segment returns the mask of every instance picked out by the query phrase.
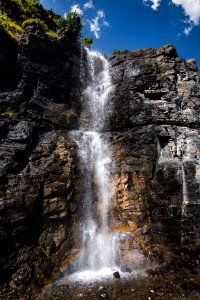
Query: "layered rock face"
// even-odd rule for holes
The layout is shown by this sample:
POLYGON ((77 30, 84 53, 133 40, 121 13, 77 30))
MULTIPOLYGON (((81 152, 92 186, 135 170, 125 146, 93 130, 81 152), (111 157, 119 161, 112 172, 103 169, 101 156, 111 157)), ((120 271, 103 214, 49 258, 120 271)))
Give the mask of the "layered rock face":
POLYGON ((115 94, 110 103, 110 117, 111 143, 116 169, 113 173, 113 180, 116 190, 118 216, 121 223, 115 230, 120 230, 120 226, 126 230, 132 238, 125 245, 123 250, 129 257, 131 248, 143 249, 147 255, 148 259, 156 261, 160 264, 166 261, 170 261, 174 256, 182 254, 195 258, 200 248, 200 228, 199 215, 200 211, 199 160, 200 143, 199 138, 200 94, 199 73, 193 59, 186 61, 178 57, 176 51, 170 44, 162 48, 141 50, 123 55, 112 56, 110 60, 112 76, 115 87, 115 94))
MULTIPOLYGON (((0 135, 1 140, 0 151, 0 231, 1 255, 0 262, 2 283, 9 282, 9 298, 14 299, 31 292, 28 287, 42 287, 51 274, 59 269, 60 264, 72 254, 76 245, 74 229, 79 218, 81 194, 83 190, 80 167, 77 157, 76 145, 68 131, 79 128, 79 119, 84 120, 84 110, 81 101, 81 93, 84 82, 80 80, 82 59, 80 51, 78 47, 71 52, 64 37, 58 41, 52 39, 33 26, 27 26, 17 44, 0 32, 2 43, 0 49, 0 92, 1 112, 0 135)), ((115 90, 107 104, 108 117, 102 134, 106 135, 109 142, 113 161, 110 174, 114 192, 113 198, 111 226, 112 230, 124 233, 125 239, 121 246, 124 260, 127 265, 134 266, 134 250, 140 250, 149 260, 161 264, 181 254, 190 255, 194 258, 199 253, 200 235, 199 215, 200 211, 199 200, 200 167, 199 160, 199 118, 200 92, 199 75, 194 60, 186 61, 178 57, 174 48, 170 45, 157 49, 146 49, 110 57, 110 69, 115 90)))
POLYGON ((0 136, 1 141, 0 148, 0 256, 1 284, 9 283, 9 294, 3 290, 0 299, 17 299, 22 295, 32 292, 28 286, 33 286, 33 291, 43 286, 53 270, 59 267, 62 260, 66 258, 69 250, 72 246, 69 238, 72 219, 72 215, 70 211, 70 206, 73 202, 72 198, 75 180, 75 144, 68 135, 66 128, 72 128, 78 126, 77 118, 79 109, 76 97, 79 97, 80 84, 79 77, 80 61, 79 46, 73 48, 73 52, 69 48, 67 40, 63 37, 58 41, 47 36, 36 26, 27 26, 18 42, 14 41, 10 36, 0 31, 2 43, 0 49, 0 101, 1 105, 0 136))

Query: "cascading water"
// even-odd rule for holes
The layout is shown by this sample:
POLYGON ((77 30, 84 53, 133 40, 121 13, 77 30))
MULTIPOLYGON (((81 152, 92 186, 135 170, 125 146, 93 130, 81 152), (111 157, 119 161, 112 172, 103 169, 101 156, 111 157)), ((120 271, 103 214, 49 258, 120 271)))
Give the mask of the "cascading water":
POLYGON ((105 57, 101 54, 97 52, 86 49, 87 57, 87 68, 86 66, 87 72, 86 76, 87 78, 87 85, 83 93, 84 110, 87 111, 87 119, 86 124, 82 125, 81 126, 80 130, 84 131, 88 130, 89 131, 91 130, 97 132, 103 128, 106 117, 105 109, 105 105, 113 89, 113 84, 112 86, 111 78, 109 72, 109 64, 105 57))
POLYGON ((83 252, 78 259, 77 272, 104 273, 104 274, 116 266, 117 248, 117 238, 109 229, 109 209, 112 192, 109 182, 109 164, 111 163, 110 152, 107 141, 100 132, 104 125, 106 116, 105 109, 105 105, 113 89, 109 72, 109 65, 104 56, 97 52, 86 49, 87 57, 88 82, 83 94, 84 105, 88 118, 85 123, 81 127, 79 131, 73 133, 73 137, 78 145, 78 152, 80 160, 83 165, 84 189, 86 190, 84 198, 84 220, 80 227, 82 238, 82 246, 83 252))

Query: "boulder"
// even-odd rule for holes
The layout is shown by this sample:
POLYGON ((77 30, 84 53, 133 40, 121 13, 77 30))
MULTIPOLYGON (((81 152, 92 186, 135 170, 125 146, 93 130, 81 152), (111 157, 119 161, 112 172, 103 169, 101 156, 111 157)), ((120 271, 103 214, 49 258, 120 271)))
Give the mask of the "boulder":
POLYGON ((119 271, 115 271, 113 274, 113 278, 120 279, 121 276, 120 275, 119 271))

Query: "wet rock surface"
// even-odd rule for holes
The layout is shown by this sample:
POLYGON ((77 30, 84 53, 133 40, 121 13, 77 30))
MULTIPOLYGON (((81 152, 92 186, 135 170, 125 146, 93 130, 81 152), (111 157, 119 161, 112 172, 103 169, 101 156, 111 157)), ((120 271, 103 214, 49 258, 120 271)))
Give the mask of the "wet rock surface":
POLYGON ((3 281, 10 281, 10 286, 16 300, 21 295, 25 293, 28 285, 33 284, 39 287, 43 286, 49 275, 49 271, 59 266, 62 259, 66 256, 70 243, 66 243, 67 237, 69 235, 71 219, 70 212, 70 204, 73 191, 73 185, 74 179, 73 172, 75 164, 74 157, 74 143, 69 141, 65 133, 57 131, 51 131, 38 137, 37 143, 34 147, 27 150, 28 146, 25 144, 3 144, 1 148, 1 154, 5 160, 9 160, 9 165, 5 164, 6 172, 2 172, 1 185, 1 265, 4 276, 0 279, 3 281))
POLYGON ((199 277, 199 273, 194 273, 190 270, 186 269, 182 269, 178 271, 170 270, 161 274, 158 272, 148 276, 141 276, 124 280, 123 278, 119 279, 108 280, 107 282, 99 282, 87 284, 68 283, 65 285, 55 285, 47 287, 37 299, 38 300, 75 300, 79 299, 88 300, 98 300, 102 299, 117 300, 130 300, 134 299, 141 300, 166 300, 171 299, 176 300, 180 299, 189 300, 196 300, 200 298, 199 277))
POLYGON ((116 91, 107 104, 109 120, 107 125, 112 132, 109 136, 113 162, 116 162, 111 174, 116 193, 113 199, 113 210, 114 220, 112 226, 114 231, 126 233, 127 237, 122 239, 122 250, 124 254, 125 264, 131 267, 131 253, 134 248, 142 250, 148 258, 159 264, 171 261, 175 255, 197 259, 200 244, 199 235, 200 226, 199 219, 200 210, 199 193, 199 116, 200 94, 199 73, 193 59, 186 61, 178 57, 175 49, 171 44, 158 49, 147 49, 116 55, 110 58, 111 72, 116 91))
MULTIPOLYGON (((195 267, 191 270, 182 269, 163 274, 151 274, 147 277, 125 281, 121 278, 103 285, 103 290, 96 284, 85 288, 76 284, 54 287, 42 294, 38 299, 188 299, 199 299, 199 272, 195 271, 198 263, 200 245, 199 200, 200 168, 199 161, 200 145, 199 141, 200 95, 199 74, 194 60, 186 61, 178 57, 175 48, 168 45, 159 49, 140 50, 124 55, 110 57, 110 69, 115 89, 108 102, 106 109, 108 116, 102 134, 108 139, 112 155, 110 166, 110 183, 114 189, 112 205, 110 209, 110 225, 112 230, 121 235, 122 266, 125 266, 128 274, 135 266, 164 265, 176 259, 185 263, 191 260, 195 267)), ((81 200, 83 189, 80 166, 77 157, 76 145, 69 130, 78 129, 80 116, 84 122, 84 108, 80 100, 84 77, 80 80, 80 50, 78 46, 73 52, 68 48, 64 38, 60 40, 53 40, 36 28, 27 25, 17 45, 0 31, 2 42, 0 49, 0 140, 0 245, 1 290, 0 299, 35 299, 40 290, 60 269, 61 261, 69 260, 79 252, 78 239, 75 232, 76 224, 82 212, 81 200)))
POLYGON ((79 45, 73 52, 69 50, 65 40, 60 41, 54 40, 33 26, 27 26, 20 37, 18 43, 4 33, 0 33, 2 40, 0 51, 0 143, 0 265, 1 274, 0 283, 4 287, 0 295, 0 299, 18 299, 22 297, 35 298, 36 291, 42 287, 50 277, 52 272, 58 268, 62 260, 66 258, 72 244, 69 237, 72 220, 71 206, 75 180, 76 146, 66 129, 70 124, 70 128, 77 127, 76 112, 78 108, 76 100, 72 106, 76 94, 78 98, 79 80, 75 80, 72 76, 78 77, 79 71, 79 45))

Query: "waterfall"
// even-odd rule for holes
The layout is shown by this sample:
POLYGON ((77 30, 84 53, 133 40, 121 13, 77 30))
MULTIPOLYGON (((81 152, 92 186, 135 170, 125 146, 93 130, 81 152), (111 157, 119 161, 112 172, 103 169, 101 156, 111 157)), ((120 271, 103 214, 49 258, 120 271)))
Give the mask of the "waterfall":
POLYGON ((189 203, 189 201, 187 200, 189 200, 187 188, 187 184, 185 170, 184 165, 182 165, 182 196, 183 194, 182 199, 183 199, 182 204, 182 215, 185 215, 186 213, 187 206, 189 203))
POLYGON ((80 228, 82 239, 81 244, 83 251, 78 260, 77 268, 77 272, 98 272, 110 270, 116 266, 117 248, 117 238, 109 229, 109 210, 112 193, 111 185, 109 182, 109 166, 111 163, 111 155, 107 139, 101 132, 105 122, 106 115, 105 106, 113 89, 109 72, 109 65, 104 56, 97 52, 86 49, 87 59, 87 85, 83 93, 83 103, 87 118, 84 116, 84 121, 79 130, 73 133, 73 139, 78 143, 78 154, 80 162, 83 166, 82 174, 85 192, 83 198, 84 206, 84 221, 80 224, 80 228))
POLYGON ((90 50, 85 48, 87 56, 87 60, 86 73, 85 70, 81 73, 85 75, 83 80, 87 80, 86 88, 83 92, 83 96, 82 103, 84 112, 87 112, 87 119, 81 126, 80 130, 89 131, 101 131, 104 125, 106 117, 105 106, 110 95, 113 89, 113 84, 112 86, 111 78, 109 72, 109 64, 105 57, 101 54, 95 51, 90 50))

